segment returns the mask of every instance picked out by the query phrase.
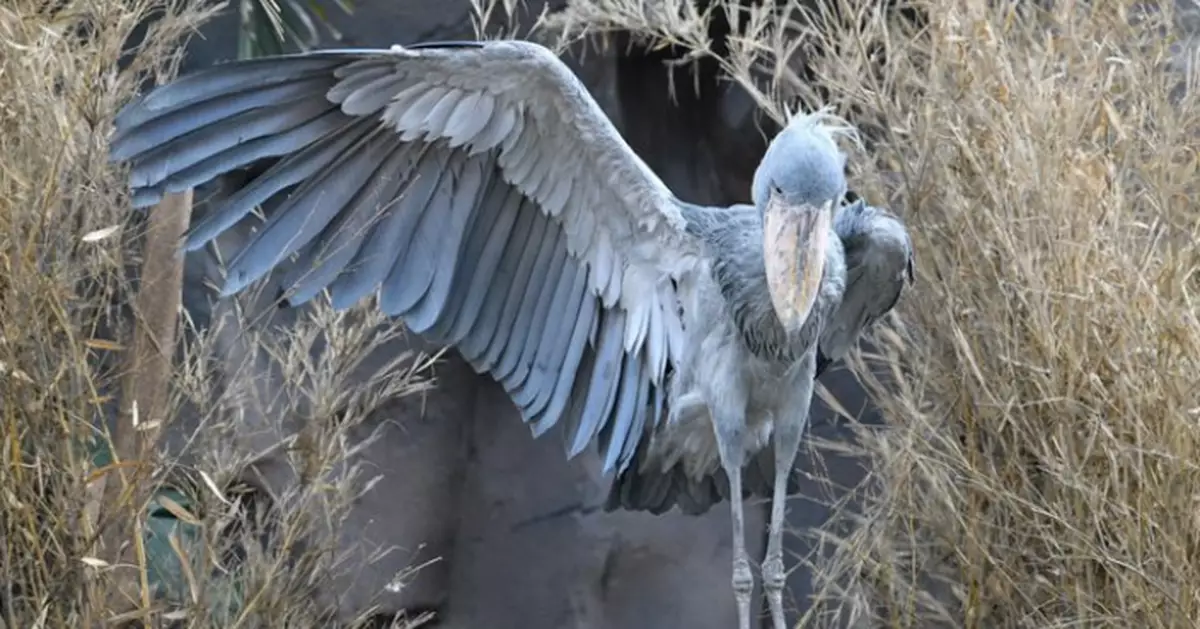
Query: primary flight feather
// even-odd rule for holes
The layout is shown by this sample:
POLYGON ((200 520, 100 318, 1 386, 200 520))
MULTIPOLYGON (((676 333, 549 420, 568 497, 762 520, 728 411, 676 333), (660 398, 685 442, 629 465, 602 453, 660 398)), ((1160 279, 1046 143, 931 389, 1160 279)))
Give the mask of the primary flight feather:
MULTIPOLYGON (((606 472, 616 472, 608 508, 703 511, 723 497, 758 493, 775 497, 764 579, 776 626, 782 627, 781 507, 818 373, 848 350, 863 328, 890 310, 911 273, 911 247, 901 222, 886 211, 859 203, 845 205, 844 157, 834 140, 854 132, 824 110, 794 117, 772 143, 754 178, 753 204, 713 209, 681 202, 632 150, 571 70, 543 46, 521 41, 435 43, 379 49, 330 50, 226 63, 182 77, 129 104, 116 118, 111 157, 129 164, 134 206, 142 208, 231 171, 270 164, 190 228, 185 247, 198 249, 267 204, 267 216, 229 261, 223 295, 232 295, 277 269, 283 269, 281 291, 295 305, 327 292, 336 308, 347 308, 374 294, 379 307, 428 339, 455 347, 473 367, 499 381, 536 435, 561 425, 569 457, 596 443, 606 472)), ((739 499, 731 504, 735 531, 734 583, 742 629, 748 625, 750 580, 739 499)))

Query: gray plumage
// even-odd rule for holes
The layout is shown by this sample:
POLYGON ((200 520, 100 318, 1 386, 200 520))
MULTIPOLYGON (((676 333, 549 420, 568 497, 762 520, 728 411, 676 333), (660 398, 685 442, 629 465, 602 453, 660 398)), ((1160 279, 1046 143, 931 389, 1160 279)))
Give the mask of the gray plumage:
MULTIPOLYGON (((472 366, 500 382, 536 436, 560 425, 569 457, 596 443, 606 472, 615 474, 607 507, 700 513, 728 495, 765 494, 776 498, 764 577, 775 623, 780 626, 782 499, 808 414, 815 376, 852 347, 862 329, 891 309, 911 272, 911 248, 902 224, 885 211, 858 203, 839 207, 846 192, 844 160, 834 138, 853 132, 825 111, 795 117, 773 141, 755 176, 751 204, 716 209, 683 203, 632 151, 573 73, 546 48, 523 41, 428 44, 379 50, 332 50, 229 63, 195 73, 153 90, 118 114, 111 157, 130 163, 134 205, 140 208, 225 173, 270 164, 190 229, 185 247, 197 250, 270 199, 272 210, 230 261, 223 295, 233 294, 282 267, 282 293, 295 305, 327 292, 336 308, 348 308, 374 293, 379 307, 428 339, 455 347, 472 366), (786 326, 777 309, 788 273, 818 268, 796 260, 823 262, 823 271, 803 276, 818 283, 798 323, 786 326), (785 226, 781 242, 800 232, 797 257, 768 243, 764 228, 767 215, 785 226), (763 260, 783 260, 782 274, 763 260)), ((743 541, 741 499, 733 501, 736 588, 741 626, 748 624, 749 572, 743 541)))

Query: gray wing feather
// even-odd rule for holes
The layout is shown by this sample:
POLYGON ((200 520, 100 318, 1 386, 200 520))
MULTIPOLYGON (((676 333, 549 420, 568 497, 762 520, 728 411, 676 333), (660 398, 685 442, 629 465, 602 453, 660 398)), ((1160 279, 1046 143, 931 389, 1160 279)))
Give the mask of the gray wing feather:
MULTIPOLYGON (((495 280, 487 290, 487 295, 479 318, 460 348, 479 372, 489 371, 503 346, 491 342, 499 336, 506 306, 510 296, 517 290, 515 286, 528 275, 517 275, 522 263, 539 244, 542 232, 538 228, 544 224, 530 207, 528 200, 522 196, 516 206, 517 220, 513 230, 506 243, 495 280)), ((511 328, 504 328, 503 334, 507 335, 511 328)))
MULTIPOLYGON (((348 147, 369 132, 373 126, 368 121, 349 119, 335 111, 330 114, 342 119, 338 129, 323 136, 300 151, 280 161, 225 200, 219 208, 209 213, 198 223, 190 227, 185 246, 185 250, 192 251, 199 248, 240 221, 256 207, 281 192, 303 181, 329 165, 348 147)), ((154 193, 153 204, 161 200, 162 191, 152 188, 139 188, 154 193)), ((231 170, 247 165, 236 162, 226 167, 231 170)))
POLYGON ((230 262, 224 292, 228 294, 239 291, 315 238, 362 188, 378 163, 394 148, 394 140, 386 135, 373 132, 352 145, 329 166, 301 185, 282 206, 278 207, 244 247, 230 262))
POLYGON ((615 401, 618 387, 622 353, 621 340, 621 332, 624 325, 624 314, 619 311, 607 311, 602 317, 597 347, 586 397, 581 411, 575 441, 569 450, 569 454, 580 452, 586 444, 598 435, 605 419, 609 418, 615 401))
POLYGON ((546 273, 545 260, 553 244, 554 232, 548 229, 549 223, 543 220, 535 220, 531 228, 531 234, 516 270, 513 283, 505 300, 496 334, 490 341, 484 364, 486 369, 493 372, 497 379, 503 379, 510 373, 517 354, 529 330, 519 328, 515 324, 527 293, 534 290, 536 278, 546 273))
POLYGON ((432 276, 428 289, 414 305, 412 310, 398 311, 393 313, 405 315, 405 320, 410 329, 417 334, 424 334, 442 318, 460 257, 463 240, 482 203, 489 183, 491 171, 481 158, 467 157, 460 168, 459 177, 453 184, 453 191, 449 199, 450 211, 432 214, 440 221, 430 221, 431 231, 420 230, 417 236, 424 236, 428 252, 419 258, 430 261, 432 276))
POLYGON ((160 201, 162 193, 179 193, 211 179, 234 168, 247 167, 262 159, 286 155, 295 145, 310 142, 332 131, 345 122, 345 117, 334 109, 323 115, 278 135, 261 138, 244 143, 206 159, 167 178, 156 191, 154 202, 160 201))
MULTIPOLYGON (((514 401, 523 406, 527 406, 533 400, 526 393, 536 393, 531 387, 523 386, 526 384, 537 353, 545 337, 544 333, 549 327, 547 322, 552 312, 550 307, 556 293, 562 290, 563 278, 565 274, 564 264, 567 256, 565 238, 559 237, 549 263, 549 270, 545 280, 541 285, 537 298, 527 312, 530 318, 526 321, 518 320, 518 326, 528 331, 528 336, 522 349, 512 376, 514 383, 514 401)), ((563 316, 560 311, 556 316, 563 316)))
POLYGON ((325 97, 332 102, 341 104, 342 111, 348 115, 354 116, 372 113, 385 106, 390 98, 395 81, 404 81, 404 77, 397 77, 390 64, 385 61, 371 59, 349 64, 343 69, 339 69, 333 73, 335 84, 328 89, 325 97))
POLYGON ((485 164, 478 158, 454 154, 455 161, 448 173, 444 174, 434 198, 434 203, 427 207, 413 238, 413 245, 402 262, 398 260, 384 288, 398 287, 394 302, 385 293, 380 293, 380 304, 386 313, 403 316, 410 330, 417 334, 423 334, 434 325, 442 314, 448 294, 463 236, 479 205, 482 188, 485 184, 485 164))
MULTIPOLYGON (((235 148, 245 142, 282 133, 318 118, 334 109, 333 105, 320 99, 308 98, 275 107, 259 107, 221 120, 207 127, 202 127, 184 136, 165 142, 156 142, 131 171, 131 182, 134 187, 150 187, 160 184, 171 175, 201 163, 206 159, 235 148)), ((129 145, 148 144, 148 142, 136 142, 141 136, 132 136, 129 145)))
POLYGON ((561 350, 565 352, 561 365, 556 368, 547 367, 544 375, 556 379, 545 406, 534 419, 536 431, 543 432, 550 427, 566 408, 578 373, 586 373, 584 366, 584 350, 594 333, 599 301, 586 292, 586 268, 582 265, 577 265, 577 282, 582 285, 578 291, 577 302, 565 312, 578 314, 573 321, 568 317, 564 318, 569 335, 561 345, 561 350))
POLYGON ((579 314, 587 293, 586 267, 568 258, 566 263, 570 269, 564 271, 564 276, 570 274, 570 280, 559 285, 567 288, 558 294, 549 311, 554 317, 554 325, 546 325, 544 336, 533 360, 531 378, 536 378, 540 388, 530 406, 535 415, 540 415, 557 390, 564 385, 558 381, 557 375, 565 369, 573 373, 577 367, 578 357, 574 358, 575 364, 568 364, 568 354, 579 318, 572 314, 579 314))
POLYGON ((511 189, 506 200, 504 219, 501 224, 509 224, 506 230, 497 229, 490 234, 471 284, 467 287, 468 297, 452 335, 456 338, 461 335, 461 341, 456 341, 461 352, 479 371, 483 371, 481 360, 498 328, 505 298, 511 290, 516 268, 529 237, 534 214, 526 208, 526 199, 511 189))
POLYGON ((647 415, 650 410, 649 406, 651 393, 649 380, 638 377, 636 398, 632 409, 633 417, 632 422, 625 431, 621 438, 623 443, 618 460, 618 473, 624 473, 627 469, 632 460, 641 436, 646 427, 646 421, 647 415))
MULTIPOLYGON (((533 324, 532 333, 526 343, 518 367, 512 378, 514 382, 511 393, 512 401, 522 408, 528 417, 537 416, 544 406, 546 398, 544 391, 550 384, 549 380, 534 370, 536 357, 545 348, 549 347, 549 343, 543 331, 555 327, 548 322, 551 313, 547 296, 562 291, 570 270, 564 268, 566 256, 565 245, 560 241, 556 254, 559 276, 554 282, 554 288, 546 287, 539 299, 539 310, 534 313, 542 320, 533 324)), ((554 316, 560 318, 566 315, 560 311, 554 316)))
POLYGON ((434 264, 439 241, 445 235, 448 221, 455 212, 453 204, 456 181, 461 175, 463 160, 461 155, 451 152, 446 165, 428 202, 417 211, 418 219, 414 230, 409 236, 407 249, 397 252, 392 263, 391 270, 383 281, 379 294, 379 307, 388 315, 399 316, 408 313, 417 303, 431 285, 436 271, 434 264))
POLYGON ((535 335, 533 324, 536 303, 542 292, 547 290, 553 273, 562 269, 555 267, 553 262, 560 246, 561 231, 548 228, 536 257, 523 294, 519 300, 519 308, 513 321, 504 356, 497 367, 496 375, 509 386, 519 383, 519 370, 522 366, 521 357, 526 352, 527 344, 535 335))
POLYGON ((444 173, 447 154, 437 147, 428 147, 420 157, 401 195, 386 209, 383 219, 368 237, 350 265, 349 271, 342 274, 330 286, 332 305, 338 309, 349 308, 364 298, 386 280, 396 260, 405 255, 425 207, 431 202, 444 173))
POLYGON ((847 281, 842 300, 831 322, 824 328, 819 343, 820 355, 825 367, 843 357, 857 342, 863 332, 894 308, 907 284, 913 280, 913 250, 909 236, 902 221, 886 210, 867 205, 860 200, 841 208, 834 221, 834 229, 842 242, 845 255, 847 281))
POLYGON ((284 298, 302 304, 328 289, 335 308, 349 308, 376 290, 380 309, 432 340, 454 344, 474 369, 489 373, 504 387, 535 434, 563 425, 569 456, 596 441, 608 470, 624 469, 636 459, 641 436, 663 417, 665 375, 678 355, 682 337, 676 285, 702 265, 704 254, 696 239, 685 232, 677 199, 630 149, 574 75, 553 54, 536 44, 508 41, 462 46, 326 51, 234 62, 198 72, 156 89, 118 114, 111 157, 130 163, 134 202, 139 208, 223 174, 274 159, 274 163, 189 229, 187 247, 195 250, 248 217, 260 204, 271 207, 264 221, 231 260, 223 293, 230 296, 280 267, 284 298))
POLYGON ((293 304, 302 304, 316 296, 330 285, 355 257, 370 234, 375 232, 402 185, 402 180, 394 174, 402 171, 414 161, 413 150, 407 146, 401 146, 382 162, 370 182, 353 201, 298 258, 283 281, 283 285, 293 287, 288 301, 293 304))
POLYGON ((118 113, 114 120, 117 130, 116 137, 122 137, 121 129, 139 135, 147 122, 205 101, 210 102, 223 97, 242 94, 248 91, 259 91, 284 82, 288 82, 311 76, 325 75, 346 61, 335 54, 315 55, 289 55, 273 59, 261 58, 209 68, 184 76, 154 90, 118 113))
POLYGON ((425 337, 436 343, 455 346, 463 339, 479 313, 481 300, 486 294, 487 284, 494 275, 502 244, 506 240, 516 213, 505 206, 511 199, 511 187, 506 184, 493 167, 493 171, 488 175, 488 187, 481 197, 479 211, 472 215, 472 219, 465 231, 469 233, 454 261, 456 272, 451 281, 450 292, 445 306, 447 315, 439 318, 438 323, 425 333, 425 337), (493 233, 501 245, 493 246, 488 243, 493 233), (478 295, 471 295, 472 287, 478 284, 478 295), (471 303, 472 297, 479 297, 471 303))
POLYGON ((178 128, 185 125, 194 127, 222 121, 238 114, 287 102, 312 101, 337 83, 331 76, 315 76, 267 87, 263 89, 235 94, 231 98, 210 100, 154 118, 141 126, 135 134, 116 134, 111 141, 111 153, 114 159, 124 159, 147 152, 176 138, 178 128))
POLYGON ((619 393, 616 400, 616 407, 613 413, 613 420, 605 424, 599 435, 600 452, 604 455, 603 464, 604 469, 614 469, 624 448, 626 438, 629 434, 636 411, 637 389, 639 385, 641 361, 631 356, 623 355, 621 376, 616 382, 619 393))

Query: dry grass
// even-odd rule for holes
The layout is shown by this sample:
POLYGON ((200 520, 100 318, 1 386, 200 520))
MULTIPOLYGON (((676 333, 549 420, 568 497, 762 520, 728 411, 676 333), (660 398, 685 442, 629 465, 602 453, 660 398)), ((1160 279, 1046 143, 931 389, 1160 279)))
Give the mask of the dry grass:
MULTIPOLYGON (((865 126, 873 140, 871 153, 853 158, 854 186, 874 203, 889 203, 902 212, 915 239, 919 276, 895 323, 877 333, 881 377, 870 379, 890 429, 863 433, 862 451, 876 466, 863 524, 846 539, 828 539, 839 551, 822 576, 825 604, 803 621, 821 627, 838 615, 863 627, 1194 627, 1200 609, 1200 374, 1198 153, 1200 122, 1196 93, 1180 99, 1181 67, 1170 1, 1137 15, 1131 2, 1042 2, 927 0, 909 4, 929 17, 921 29, 867 2, 839 2, 842 20, 825 13, 804 27, 798 10, 744 12, 745 31, 724 63, 743 85, 756 85, 776 113, 792 95, 812 106, 827 100, 865 126), (813 60, 823 94, 798 82, 785 61, 812 44, 832 53, 813 60)), ((643 4, 620 0, 579 0, 570 14, 553 20, 578 32, 627 28, 707 54, 703 16, 675 0, 643 4)))
POLYGON ((867 513, 866 526, 845 543, 841 567, 873 586, 875 610, 888 626, 928 626, 931 616, 950 626, 991 627, 1117 626, 1191 627, 1200 616, 1200 431, 1200 391, 1195 388, 1200 358, 1197 179, 1200 115, 1195 94, 1172 104, 1180 76, 1167 74, 1169 9, 1134 26, 1124 3, 1061 3, 1051 11, 968 2, 937 2, 926 34, 883 42, 890 59, 879 85, 854 85, 838 62, 827 69, 834 92, 888 122, 877 153, 877 167, 902 172, 905 217, 911 224, 920 261, 919 293, 902 310, 907 327, 880 340, 898 387, 875 387, 895 430, 865 441, 882 489, 867 513))
POLYGON ((106 162, 112 115, 142 80, 164 80, 172 74, 180 42, 207 14, 184 0, 11 0, 0 7, 0 351, 0 576, 0 627, 91 627, 115 620, 147 620, 150 626, 207 627, 311 626, 323 611, 313 594, 326 580, 349 568, 330 537, 351 501, 376 480, 363 475, 351 456, 363 440, 346 437, 379 402, 425 389, 424 360, 406 354, 365 375, 363 358, 400 331, 367 312, 336 314, 321 306, 303 312, 298 323, 281 336, 235 308, 204 330, 189 330, 190 343, 178 349, 168 417, 140 417, 141 429, 161 423, 180 441, 167 457, 149 451, 144 458, 96 468, 89 442, 108 442, 114 403, 133 318, 130 306, 144 220, 129 213, 124 174, 106 162), (255 420, 258 428, 280 435, 274 460, 291 466, 299 483, 275 495, 247 494, 251 463, 265 455, 237 445, 255 420), (161 491, 149 505, 118 491, 123 500, 99 505, 88 483, 136 465, 149 469, 149 488, 161 491), (139 46, 124 53, 139 22, 152 15, 159 18, 139 46), (117 549, 100 547, 100 538, 130 546, 130 564, 111 565, 117 549), (142 584, 130 601, 111 594, 116 579, 142 584))

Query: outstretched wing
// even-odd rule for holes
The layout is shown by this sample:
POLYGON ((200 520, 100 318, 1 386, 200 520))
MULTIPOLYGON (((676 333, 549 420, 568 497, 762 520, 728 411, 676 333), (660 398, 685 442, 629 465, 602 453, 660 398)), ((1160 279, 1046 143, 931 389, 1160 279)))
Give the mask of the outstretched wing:
POLYGON ((277 267, 286 268, 283 289, 292 303, 305 302, 328 288, 335 308, 348 308, 378 290, 378 306, 427 339, 453 346, 476 368, 500 381, 536 435, 565 420, 568 455, 572 457, 598 436, 606 471, 627 465, 647 422, 657 422, 663 409, 664 373, 683 343, 675 281, 696 268, 699 250, 685 233, 675 197, 628 146, 574 74, 550 50, 526 41, 429 44, 380 50, 332 50, 235 62, 205 69, 153 90, 118 114, 111 157, 130 162, 135 206, 140 207, 270 157, 278 160, 191 227, 186 248, 198 249, 266 202, 275 207, 230 262, 224 294, 233 294, 277 267))

